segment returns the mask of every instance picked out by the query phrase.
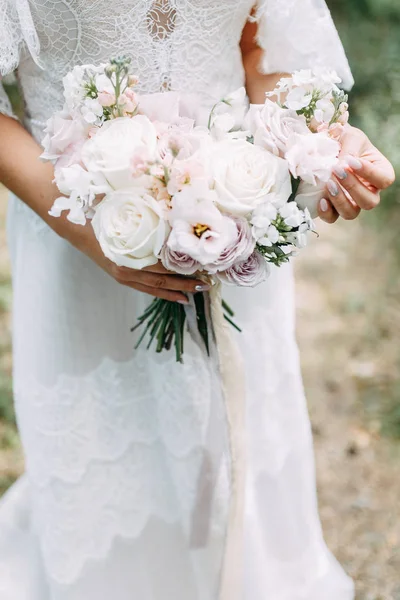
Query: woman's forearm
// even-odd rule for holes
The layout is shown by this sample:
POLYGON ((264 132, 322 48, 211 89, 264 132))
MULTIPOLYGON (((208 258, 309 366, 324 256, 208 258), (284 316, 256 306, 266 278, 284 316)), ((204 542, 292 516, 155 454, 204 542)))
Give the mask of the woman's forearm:
POLYGON ((4 115, 0 114, 0 182, 15 194, 33 210, 53 229, 62 237, 71 238, 79 231, 78 226, 72 224, 65 218, 52 218, 48 213, 54 201, 60 194, 54 182, 54 170, 51 163, 45 163, 39 160, 42 150, 40 146, 18 121, 4 115))

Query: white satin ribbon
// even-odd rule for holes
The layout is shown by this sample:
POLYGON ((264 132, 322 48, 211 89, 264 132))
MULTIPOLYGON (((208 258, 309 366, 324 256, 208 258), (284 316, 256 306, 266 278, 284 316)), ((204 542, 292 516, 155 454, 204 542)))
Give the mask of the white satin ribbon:
POLYGON ((221 291, 221 283, 213 286, 210 292, 211 314, 219 362, 222 389, 227 417, 231 460, 231 494, 224 556, 220 584, 219 600, 242 600, 243 596, 244 520, 246 472, 246 451, 245 434, 246 398, 244 361, 223 313, 221 291))

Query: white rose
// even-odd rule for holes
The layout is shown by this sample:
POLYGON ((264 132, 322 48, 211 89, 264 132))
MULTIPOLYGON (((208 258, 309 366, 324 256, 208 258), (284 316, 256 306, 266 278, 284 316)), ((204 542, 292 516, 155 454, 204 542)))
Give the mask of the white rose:
POLYGON ((295 200, 298 206, 303 210, 307 208, 310 213, 312 218, 318 217, 318 207, 320 200, 324 198, 326 194, 326 186, 325 182, 320 183, 316 185, 313 185, 304 181, 302 181, 299 186, 296 196, 295 200))
POLYGON ((243 140, 228 139, 215 144, 212 159, 212 165, 214 184, 218 197, 217 202, 221 209, 235 216, 246 216, 254 210, 258 204, 262 203, 268 195, 272 193, 283 202, 287 200, 291 193, 291 183, 287 162, 275 156, 263 148, 251 144, 243 140))
POLYGON ((331 176, 332 170, 336 164, 340 149, 340 144, 328 136, 325 132, 319 133, 310 133, 307 135, 293 134, 289 140, 288 145, 288 150, 284 156, 289 164, 290 171, 295 178, 299 177, 306 182, 315 185, 319 182, 327 182, 331 176))
POLYGON ((156 264, 167 234, 167 226, 162 214, 161 205, 149 195, 134 189, 114 191, 107 195, 105 199, 96 207, 94 216, 92 220, 92 225, 104 255, 117 265, 135 269, 142 269, 148 266, 156 264))
POLYGON ((169 219, 172 229, 167 244, 172 251, 190 256, 193 259, 204 265, 215 262, 228 247, 238 239, 237 228, 234 220, 221 214, 214 202, 214 193, 207 191, 203 191, 199 188, 200 192, 196 194, 196 187, 190 189, 186 188, 174 196, 172 208, 169 214, 169 219))
POLYGON ((282 108, 276 103, 267 99, 264 105, 252 105, 246 118, 246 126, 254 136, 254 143, 263 147, 277 155, 283 156, 287 148, 288 140, 293 133, 306 134, 310 133, 304 115, 297 115, 296 111, 282 108))
POLYGON ((148 182, 147 176, 133 177, 132 159, 141 154, 149 161, 155 160, 157 156, 157 137, 155 128, 148 118, 142 115, 138 115, 132 118, 124 117, 109 121, 89 140, 85 143, 82 149, 82 161, 89 171, 96 173, 102 173, 110 184, 116 190, 120 189, 144 187, 148 182))

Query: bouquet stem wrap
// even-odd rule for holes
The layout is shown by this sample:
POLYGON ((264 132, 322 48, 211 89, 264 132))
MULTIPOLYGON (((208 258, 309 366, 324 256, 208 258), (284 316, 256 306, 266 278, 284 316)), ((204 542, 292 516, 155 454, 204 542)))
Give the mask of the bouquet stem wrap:
POLYGON ((219 600, 238 600, 242 598, 243 557, 244 537, 243 532, 245 501, 246 473, 246 454, 245 431, 246 406, 245 399, 246 395, 244 362, 238 347, 233 338, 229 325, 225 319, 222 307, 221 284, 215 284, 210 292, 211 314, 215 338, 220 370, 222 391, 225 405, 227 419, 231 461, 231 497, 229 511, 225 550, 221 575, 219 600))

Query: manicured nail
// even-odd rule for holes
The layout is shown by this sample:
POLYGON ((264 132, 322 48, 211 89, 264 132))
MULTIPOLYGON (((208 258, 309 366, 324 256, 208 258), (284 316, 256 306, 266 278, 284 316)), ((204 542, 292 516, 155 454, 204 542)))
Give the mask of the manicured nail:
POLYGON ((326 212, 329 210, 329 205, 326 199, 324 199, 324 198, 320 200, 320 205, 321 211, 326 212))
POLYGON ((339 179, 343 180, 347 178, 348 174, 344 168, 340 166, 338 166, 334 168, 334 172, 339 179))
POLYGON ((211 289, 209 285, 205 284, 201 284, 203 285, 196 285, 195 287, 195 291, 199 292, 203 292, 208 291, 211 289))
POLYGON ((358 159, 352 156, 346 156, 346 161, 351 168, 355 170, 360 170, 362 167, 362 162, 358 159))
POLYGON ((330 194, 334 197, 335 197, 339 194, 339 190, 338 186, 333 180, 329 180, 327 183, 327 186, 330 194))

